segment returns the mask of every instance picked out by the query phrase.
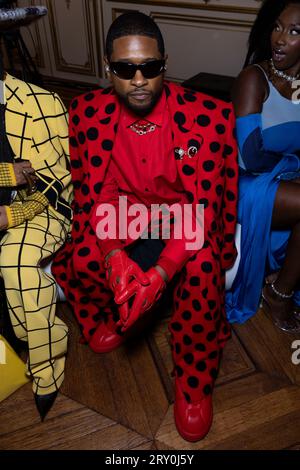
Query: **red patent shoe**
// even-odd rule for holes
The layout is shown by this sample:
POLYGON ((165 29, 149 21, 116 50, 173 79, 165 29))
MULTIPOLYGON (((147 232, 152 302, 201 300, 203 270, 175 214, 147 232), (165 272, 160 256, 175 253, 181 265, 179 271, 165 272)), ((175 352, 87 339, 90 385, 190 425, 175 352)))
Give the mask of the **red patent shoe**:
POLYGON ((187 402, 181 389, 177 378, 175 381, 175 393, 174 416, 177 429, 180 435, 187 441, 194 442, 201 440, 206 436, 210 429, 213 418, 212 394, 205 396, 197 402, 191 403, 187 402))
POLYGON ((105 353, 110 352, 117 348, 125 341, 125 337, 121 335, 110 329, 106 323, 102 322, 98 327, 90 340, 89 345, 92 350, 97 353, 105 353))

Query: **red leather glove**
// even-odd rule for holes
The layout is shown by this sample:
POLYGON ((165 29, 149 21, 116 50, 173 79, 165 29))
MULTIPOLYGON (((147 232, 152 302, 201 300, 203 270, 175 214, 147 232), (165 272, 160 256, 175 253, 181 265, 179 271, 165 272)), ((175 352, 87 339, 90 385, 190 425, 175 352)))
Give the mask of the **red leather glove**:
MULTIPOLYGON (((120 250, 109 257, 107 261, 105 261, 106 274, 106 278, 110 287, 114 294, 115 300, 116 300, 121 292, 126 291, 130 282, 134 282, 138 285, 146 285, 150 283, 146 275, 137 264, 137 263, 130 259, 124 250, 120 250)), ((128 319, 129 313, 129 307, 128 302, 120 302, 119 310, 120 318, 128 319)))
POLYGON ((129 310, 129 314, 126 318, 120 310, 120 318, 119 325, 122 326, 122 331, 124 331, 131 327, 142 314, 148 310, 157 302, 166 286, 166 284, 158 270, 153 267, 149 269, 146 273, 148 280, 148 285, 143 285, 135 280, 128 284, 128 286, 125 290, 115 297, 115 302, 118 304, 123 304, 129 300, 133 296, 135 296, 133 303, 129 310))
MULTIPOLYGON (((106 275, 110 289, 113 291, 115 298, 122 292, 128 288, 130 281, 134 280, 139 285, 145 285, 149 284, 148 278, 138 265, 131 259, 128 256, 124 250, 120 250, 109 257, 107 261, 105 261, 106 275)), ((124 302, 124 306, 119 307, 120 315, 124 316, 128 316, 128 307, 124 302)))

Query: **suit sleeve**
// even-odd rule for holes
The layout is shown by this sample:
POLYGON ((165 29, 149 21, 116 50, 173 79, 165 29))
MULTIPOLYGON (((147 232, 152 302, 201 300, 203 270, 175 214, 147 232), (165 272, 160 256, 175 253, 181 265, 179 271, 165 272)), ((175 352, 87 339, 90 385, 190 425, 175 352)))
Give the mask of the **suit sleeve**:
POLYGON ((225 183, 223 197, 222 217, 224 237, 224 241, 221 253, 221 259, 222 268, 226 270, 230 268, 234 263, 237 253, 235 242, 235 235, 237 216, 238 184, 238 150, 235 135, 235 121, 234 114, 232 111, 226 127, 226 132, 225 136, 223 153, 225 160, 225 183))
POLYGON ((69 156, 69 145, 68 122, 68 113, 60 97, 56 94, 54 94, 55 108, 55 126, 60 143, 64 153, 67 156, 69 156))
POLYGON ((71 176, 74 187, 74 192, 75 196, 73 202, 73 207, 75 204, 76 196, 80 188, 83 176, 82 168, 83 164, 81 156, 79 150, 79 144, 78 144, 76 128, 73 123, 73 121, 76 115, 75 111, 72 109, 76 106, 72 105, 78 101, 75 97, 70 104, 69 113, 68 137, 69 143, 70 164, 71 166, 71 176))
POLYGON ((27 220, 33 220, 34 216, 44 211, 44 210, 49 204, 47 199, 44 195, 37 191, 33 195, 27 196, 23 203, 15 202, 9 206, 5 206, 6 213, 8 221, 8 228, 14 227, 20 225, 27 220))
POLYGON ((123 245, 118 237, 119 231, 119 194, 117 182, 110 170, 110 168, 108 168, 98 201, 95 203, 95 207, 91 218, 90 223, 97 237, 98 244, 104 258, 114 249, 122 249, 123 245), (114 212, 108 212, 105 209, 105 204, 109 204, 109 210, 114 212), (112 232, 107 232, 105 229, 105 225, 111 228, 112 232), (103 209, 100 216, 98 211, 101 209, 101 205, 103 209))
MULTIPOLYGON (((194 205, 189 214, 191 221, 190 231, 193 228, 193 233, 186 234, 184 230, 180 230, 181 234, 182 234, 180 238, 175 238, 176 227, 176 219, 170 235, 170 238, 165 241, 166 245, 162 251, 158 260, 157 263, 166 272, 169 282, 176 272, 180 272, 188 260, 201 249, 202 245, 201 239, 197 241, 196 233, 201 229, 199 222, 196 217, 196 210, 194 205), (192 235, 194 235, 194 240, 192 236, 192 235)), ((188 207, 188 201, 187 199, 182 207, 182 213, 184 216, 184 221, 186 216, 186 212, 184 212, 184 205, 188 207)))
POLYGON ((0 187, 12 187, 17 186, 16 178, 15 176, 13 164, 14 163, 0 162, 0 187))
POLYGON ((33 119, 34 131, 34 141, 33 146, 40 149, 40 158, 39 162, 35 167, 38 178, 37 189, 40 193, 44 194, 53 208, 58 210, 58 204, 62 204, 61 195, 64 190, 71 182, 71 177, 69 169, 68 123, 67 112, 61 100, 55 93, 49 99, 45 105, 41 105, 41 111, 43 114, 43 125, 47 130, 49 146, 43 145, 43 142, 39 142, 39 127, 41 124, 41 119, 33 119))

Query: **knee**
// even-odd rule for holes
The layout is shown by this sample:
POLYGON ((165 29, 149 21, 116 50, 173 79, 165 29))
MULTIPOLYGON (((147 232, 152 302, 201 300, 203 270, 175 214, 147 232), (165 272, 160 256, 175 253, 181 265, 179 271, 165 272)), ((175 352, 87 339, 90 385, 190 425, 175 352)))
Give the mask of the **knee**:
POLYGON ((4 239, 1 245, 0 258, 0 264, 1 268, 12 267, 19 267, 23 265, 30 267, 36 267, 41 257, 41 250, 39 246, 32 245, 27 242, 29 241, 20 241, 20 239, 12 229, 4 239))
POLYGON ((194 255, 189 259, 185 266, 185 273, 191 276, 202 276, 200 277, 210 276, 219 273, 221 269, 220 266, 220 259, 213 251, 211 247, 207 247, 194 255))
POLYGON ((10 242, 10 244, 6 243, 1 246, 0 259, 0 267, 1 275, 4 281, 6 288, 11 288, 20 289, 20 285, 28 286, 36 280, 40 255, 40 250, 36 247, 32 247, 18 243, 15 244, 10 242))
POLYGON ((89 277, 93 278, 98 275, 104 271, 102 259, 100 255, 100 251, 98 249, 96 250, 88 246, 84 246, 75 251, 72 258, 74 269, 75 267, 76 272, 84 272, 89 277))
MULTIPOLYGON (((182 300, 194 298, 198 300, 201 295, 205 298, 211 298, 211 296, 217 296, 221 288, 222 282, 220 264, 214 257, 212 250, 205 250, 205 252, 200 252, 193 256, 186 264, 182 271, 180 283, 178 288, 175 292, 177 300, 181 299, 182 300)), ((195 304, 199 303, 195 300, 195 304)))

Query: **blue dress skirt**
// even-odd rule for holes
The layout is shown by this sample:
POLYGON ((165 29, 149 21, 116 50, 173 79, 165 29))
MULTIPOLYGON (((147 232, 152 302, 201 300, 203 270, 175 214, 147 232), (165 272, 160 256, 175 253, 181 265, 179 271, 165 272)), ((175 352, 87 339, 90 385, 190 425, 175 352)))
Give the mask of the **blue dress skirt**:
MULTIPOLYGON (((275 197, 280 180, 291 180, 300 177, 300 162, 298 156, 291 154, 282 157, 272 171, 257 175, 244 175, 240 177, 239 186, 239 197, 238 220, 241 225, 241 257, 238 271, 233 283, 231 290, 226 293, 226 313, 230 322, 243 323, 256 313, 259 305, 265 275, 279 270, 283 263, 290 234, 290 230, 284 231, 271 231, 271 223, 275 197)), ((300 292, 296 292, 294 299, 300 306, 300 292)))

